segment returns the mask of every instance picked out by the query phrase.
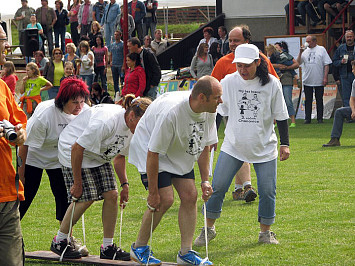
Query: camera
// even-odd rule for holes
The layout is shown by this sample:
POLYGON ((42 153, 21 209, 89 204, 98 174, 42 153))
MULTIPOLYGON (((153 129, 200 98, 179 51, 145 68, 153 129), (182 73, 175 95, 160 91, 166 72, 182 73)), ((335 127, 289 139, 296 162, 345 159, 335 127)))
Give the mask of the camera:
POLYGON ((5 120, 0 121, 0 127, 4 128, 3 129, 3 133, 5 138, 11 142, 15 141, 17 137, 17 133, 15 131, 15 126, 13 125, 8 121, 4 119, 5 120))

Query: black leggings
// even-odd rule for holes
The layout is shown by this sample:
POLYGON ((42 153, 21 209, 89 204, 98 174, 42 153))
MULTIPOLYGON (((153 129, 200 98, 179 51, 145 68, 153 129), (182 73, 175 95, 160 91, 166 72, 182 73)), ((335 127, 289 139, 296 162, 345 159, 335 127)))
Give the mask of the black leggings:
MULTIPOLYGON (((63 218, 69 205, 67 197, 67 192, 63 177, 61 167, 56 169, 46 169, 47 174, 49 178, 52 192, 55 198, 56 206, 56 220, 62 221, 63 218)), ((32 166, 25 164, 25 182, 24 189, 25 201, 21 201, 19 209, 20 213, 20 219, 22 219, 25 214, 30 206, 39 188, 42 176, 43 169, 32 166)))

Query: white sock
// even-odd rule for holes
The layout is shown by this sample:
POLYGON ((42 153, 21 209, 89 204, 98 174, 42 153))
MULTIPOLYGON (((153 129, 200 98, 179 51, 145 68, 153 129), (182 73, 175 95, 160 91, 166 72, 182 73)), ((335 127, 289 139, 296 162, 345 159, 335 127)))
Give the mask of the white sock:
POLYGON ((243 185, 237 184, 235 184, 235 191, 238 189, 243 189, 243 185))
POLYGON ((251 181, 247 181, 243 183, 243 187, 245 188, 245 186, 250 185, 251 187, 251 181))
POLYGON ((107 246, 109 246, 113 244, 113 238, 103 238, 103 246, 104 250, 107 246))
POLYGON ((62 233, 59 229, 56 237, 56 243, 58 243, 66 239, 67 239, 68 235, 69 234, 62 233))

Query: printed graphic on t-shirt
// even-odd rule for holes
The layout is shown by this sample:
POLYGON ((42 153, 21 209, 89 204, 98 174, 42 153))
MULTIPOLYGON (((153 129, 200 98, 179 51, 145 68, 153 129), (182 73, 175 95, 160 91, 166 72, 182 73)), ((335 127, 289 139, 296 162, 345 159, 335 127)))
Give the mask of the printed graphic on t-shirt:
POLYGON ((202 152, 203 148, 202 150, 201 144, 204 132, 204 127, 205 121, 200 121, 202 122, 198 122, 190 123, 189 125, 189 129, 191 133, 189 135, 189 140, 187 153, 194 156, 202 152))
POLYGON ((259 123, 258 116, 260 108, 261 103, 258 98, 258 94, 261 92, 244 90, 239 90, 240 93, 242 93, 242 99, 238 101, 238 105, 240 112, 241 117, 238 122, 244 122, 251 123, 249 122, 255 123, 259 123))
POLYGON ((119 135, 115 135, 116 141, 112 144, 108 146, 106 150, 101 156, 104 160, 109 161, 119 153, 124 147, 125 142, 128 137, 126 134, 125 136, 119 135))
POLYGON ((316 62, 316 52, 310 52, 308 55, 307 63, 308 62, 310 64, 315 64, 316 62))

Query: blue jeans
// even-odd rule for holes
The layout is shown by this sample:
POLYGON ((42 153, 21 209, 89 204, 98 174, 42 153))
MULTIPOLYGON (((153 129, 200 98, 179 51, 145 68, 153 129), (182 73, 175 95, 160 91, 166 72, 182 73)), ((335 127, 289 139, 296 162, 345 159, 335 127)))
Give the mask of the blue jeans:
POLYGON ((351 115, 352 111, 350 107, 344 107, 337 109, 335 112, 334 118, 332 131, 331 134, 331 138, 336 138, 340 139, 340 138, 342 134, 344 118, 346 118, 351 119, 351 115))
POLYGON ((54 30, 55 40, 55 46, 56 48, 60 47, 64 55, 65 53, 65 37, 66 29, 65 27, 63 28, 56 29, 54 30), (59 36, 61 40, 59 47, 59 36))
POLYGON ((104 74, 105 68, 105 66, 99 66, 101 67, 96 67, 94 68, 95 74, 94 82, 98 82, 98 79, 100 75, 101 85, 103 90, 107 91, 107 77, 105 73, 104 74))
MULTIPOLYGON (((213 193, 211 197, 206 204, 207 218, 216 219, 220 217, 220 216, 225 195, 229 188, 234 178, 234 176, 238 171, 244 162, 237 159, 221 151, 217 162, 212 183, 213 193)), ((262 163, 253 163, 256 172, 259 198, 258 220, 261 224, 270 225, 274 223, 275 218, 276 188, 277 166, 277 159, 262 163)))
POLYGON ((113 23, 108 23, 104 24, 104 29, 106 44, 106 46, 110 52, 110 45, 112 40, 111 40, 114 35, 115 29, 115 22, 113 23))
POLYGON ((80 76, 87 85, 88 85, 88 88, 91 92, 91 87, 93 82, 94 76, 94 74, 90 74, 92 75, 80 75, 80 76))
POLYGON ((121 75, 124 73, 121 73, 122 66, 111 66, 112 75, 114 84, 115 96, 117 91, 118 92, 120 91, 119 86, 119 80, 122 86, 124 79, 124 75, 121 75))
POLYGON ((49 99, 54 99, 57 95, 59 91, 60 86, 54 86, 48 90, 48 93, 49 99))
POLYGON ((157 23, 152 21, 152 17, 145 17, 144 19, 143 28, 144 36, 148 35, 149 30, 150 28, 150 34, 153 40, 155 38, 154 34, 155 32, 157 23))
POLYGON ((150 97, 152 101, 156 99, 158 90, 158 87, 156 86, 152 87, 151 87, 148 92, 144 96, 150 97))
POLYGON ((288 111, 288 115, 291 116, 295 115, 295 111, 292 100, 292 94, 293 86, 291 85, 282 85, 283 93, 286 104, 288 111))
POLYGON ((349 102, 352 88, 352 83, 354 79, 355 76, 351 73, 348 73, 346 77, 341 77, 342 93, 342 95, 343 107, 347 107, 349 106, 349 102))

